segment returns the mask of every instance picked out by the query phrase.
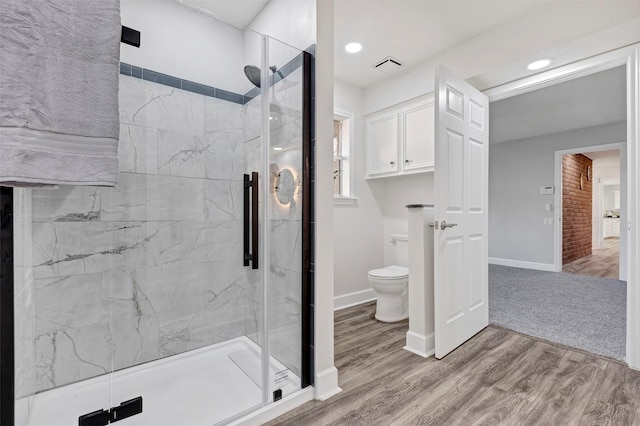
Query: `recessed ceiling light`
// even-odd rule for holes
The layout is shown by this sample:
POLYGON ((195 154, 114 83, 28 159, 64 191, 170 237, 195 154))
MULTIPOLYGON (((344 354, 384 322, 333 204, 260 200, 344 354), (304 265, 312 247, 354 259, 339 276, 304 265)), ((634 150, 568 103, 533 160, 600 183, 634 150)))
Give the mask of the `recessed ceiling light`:
POLYGON ((551 59, 543 59, 535 61, 527 65, 527 69, 530 70, 538 70, 546 67, 550 65, 552 61, 551 59))
POLYGON ((356 53, 362 50, 362 46, 361 44, 356 42, 351 42, 353 43, 348 43, 345 47, 345 51, 349 53, 356 53))

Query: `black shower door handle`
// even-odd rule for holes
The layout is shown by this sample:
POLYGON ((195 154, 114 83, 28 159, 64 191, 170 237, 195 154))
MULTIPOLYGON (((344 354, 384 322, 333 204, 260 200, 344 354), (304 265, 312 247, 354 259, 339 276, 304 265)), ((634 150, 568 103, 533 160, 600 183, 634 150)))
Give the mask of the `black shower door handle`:
POLYGON ((251 176, 248 174, 244 174, 244 227, 243 231, 244 239, 244 251, 243 262, 244 266, 249 266, 251 261, 252 269, 258 269, 259 240, 258 239, 258 206, 259 202, 258 197, 258 172, 252 172, 251 176))

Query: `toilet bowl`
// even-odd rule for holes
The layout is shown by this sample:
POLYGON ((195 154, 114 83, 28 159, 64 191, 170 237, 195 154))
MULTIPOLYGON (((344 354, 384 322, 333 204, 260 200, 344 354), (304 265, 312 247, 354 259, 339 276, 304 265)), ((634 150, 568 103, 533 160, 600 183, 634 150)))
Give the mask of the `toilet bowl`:
POLYGON ((368 274, 368 279, 377 295, 377 301, 375 318, 380 321, 387 322, 397 322, 408 318, 408 281, 409 271, 407 266, 408 262, 408 237, 405 235, 392 235, 392 241, 395 245, 394 251, 396 264, 382 268, 370 270, 368 274))

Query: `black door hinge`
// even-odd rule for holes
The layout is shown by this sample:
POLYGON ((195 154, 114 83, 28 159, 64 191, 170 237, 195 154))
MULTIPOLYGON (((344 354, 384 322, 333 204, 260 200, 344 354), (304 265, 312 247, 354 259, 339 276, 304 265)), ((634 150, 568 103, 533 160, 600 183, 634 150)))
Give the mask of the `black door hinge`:
POLYGON ((136 397, 136 398, 123 402, 117 407, 113 407, 108 410, 99 410, 80 416, 78 426, 104 426, 124 419, 140 413, 142 412, 142 397, 136 397))

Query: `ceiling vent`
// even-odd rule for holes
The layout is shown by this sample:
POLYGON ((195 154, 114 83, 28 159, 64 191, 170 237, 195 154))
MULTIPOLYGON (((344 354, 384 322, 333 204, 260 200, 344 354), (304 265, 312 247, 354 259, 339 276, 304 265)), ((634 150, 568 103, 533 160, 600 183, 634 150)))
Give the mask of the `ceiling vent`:
POLYGON ((373 68, 380 71, 384 73, 391 73, 395 72, 399 70, 403 67, 402 63, 396 59, 390 56, 389 56, 372 65, 373 68))

